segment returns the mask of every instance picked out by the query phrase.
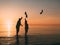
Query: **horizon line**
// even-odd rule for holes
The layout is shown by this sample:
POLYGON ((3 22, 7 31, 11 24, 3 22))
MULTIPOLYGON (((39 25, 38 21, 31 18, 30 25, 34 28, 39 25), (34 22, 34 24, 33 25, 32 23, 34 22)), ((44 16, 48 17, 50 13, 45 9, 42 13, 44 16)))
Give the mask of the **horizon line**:
POLYGON ((37 25, 40 26, 38 25, 45 26, 60 26, 60 24, 29 24, 32 25, 37 25))

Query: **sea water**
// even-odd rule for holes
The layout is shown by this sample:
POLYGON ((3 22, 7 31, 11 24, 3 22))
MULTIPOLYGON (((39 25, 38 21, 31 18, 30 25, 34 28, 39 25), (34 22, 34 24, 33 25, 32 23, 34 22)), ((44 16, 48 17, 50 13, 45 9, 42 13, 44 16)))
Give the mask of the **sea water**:
MULTIPOLYGON (((20 35, 20 33, 17 39, 15 35, 13 37, 9 36, 11 37, 5 36, 7 37, 0 36, 0 45, 60 45, 60 26, 50 26, 52 25, 48 26, 44 25, 46 26, 41 26, 37 25, 39 26, 36 25, 34 26, 30 26, 29 31, 27 37, 23 36, 25 35, 20 35)), ((4 31, 0 33, 0 34, 3 33, 3 34, 7 32, 8 31, 4 32, 4 31)), ((13 32, 14 32, 14 31, 13 30, 13 32)))

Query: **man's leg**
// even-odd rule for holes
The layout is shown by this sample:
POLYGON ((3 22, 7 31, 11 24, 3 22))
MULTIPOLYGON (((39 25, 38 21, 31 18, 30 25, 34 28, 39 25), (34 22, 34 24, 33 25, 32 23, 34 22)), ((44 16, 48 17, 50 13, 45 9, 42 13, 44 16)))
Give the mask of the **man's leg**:
POLYGON ((16 28, 16 35, 18 35, 18 30, 20 29, 16 28))

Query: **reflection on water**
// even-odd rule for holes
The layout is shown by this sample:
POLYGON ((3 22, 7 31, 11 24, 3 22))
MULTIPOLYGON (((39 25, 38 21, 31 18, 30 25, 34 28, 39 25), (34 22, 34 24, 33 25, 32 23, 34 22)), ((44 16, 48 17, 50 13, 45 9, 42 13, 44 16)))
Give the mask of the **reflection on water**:
POLYGON ((18 36, 10 37, 0 37, 0 45, 28 45, 28 36, 26 35, 25 37, 17 35, 18 36))
POLYGON ((29 36, 25 35, 25 45, 28 45, 28 37, 29 36))
POLYGON ((13 37, 0 37, 0 45, 60 45, 60 35, 30 35, 28 36, 27 36, 23 37, 25 36, 21 36, 15 37, 17 36, 13 37))
POLYGON ((15 42, 15 38, 13 37, 0 37, 0 44, 3 45, 8 45, 15 42))
MULTIPOLYGON (((24 38, 25 40, 23 41, 25 41, 25 45, 28 45, 28 36, 26 34, 24 38)), ((19 37, 17 34, 16 39, 16 45, 20 45, 21 43, 20 44, 19 37)), ((24 43, 22 40, 21 42, 24 43)))
POLYGON ((16 39, 16 45, 19 45, 19 38, 17 34, 16 39))

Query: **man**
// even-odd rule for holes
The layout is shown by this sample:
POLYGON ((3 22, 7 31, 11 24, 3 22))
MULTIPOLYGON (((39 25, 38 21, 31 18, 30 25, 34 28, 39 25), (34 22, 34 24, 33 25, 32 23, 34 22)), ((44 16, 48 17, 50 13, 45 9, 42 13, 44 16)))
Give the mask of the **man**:
POLYGON ((27 35, 29 27, 28 26, 27 20, 25 18, 25 35, 27 35))
POLYGON ((16 28, 16 35, 18 35, 20 26, 23 25, 21 23, 22 17, 18 19, 20 20, 17 21, 16 28))

